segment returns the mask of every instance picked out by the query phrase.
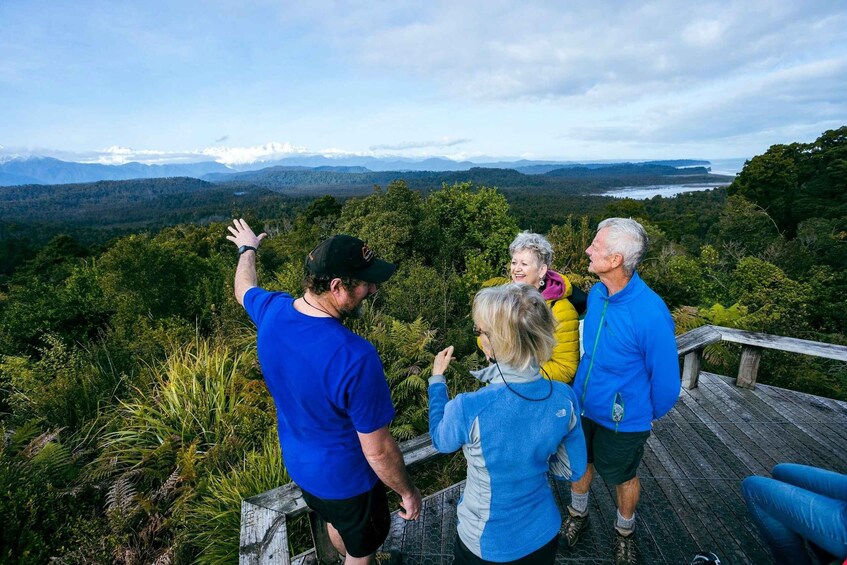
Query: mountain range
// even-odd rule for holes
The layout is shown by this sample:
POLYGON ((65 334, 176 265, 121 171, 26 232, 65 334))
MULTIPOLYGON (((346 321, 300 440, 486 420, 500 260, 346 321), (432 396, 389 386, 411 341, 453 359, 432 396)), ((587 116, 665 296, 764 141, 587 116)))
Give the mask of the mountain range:
MULTIPOLYGON (((395 171, 405 172, 412 171, 448 172, 468 171, 474 168, 501 169, 511 169, 524 174, 537 175, 564 169, 599 169, 627 164, 619 162, 601 162, 581 163, 566 161, 533 161, 529 160, 484 162, 456 161, 444 158, 431 158, 420 160, 391 158, 385 159, 364 156, 334 157, 314 156, 293 157, 271 162, 259 162, 248 165, 229 166, 213 161, 184 164, 149 165, 135 162, 119 165, 70 162, 48 157, 17 158, 0 163, 0 186, 41 185, 51 185, 94 182, 105 180, 120 180, 183 177, 211 180, 221 182, 230 177, 234 180, 244 177, 244 173, 262 170, 289 171, 315 171, 339 173, 373 173, 395 171)), ((666 160, 641 162, 637 165, 680 168, 709 167, 710 162, 705 160, 666 160)), ((561 172, 561 176, 568 176, 567 172, 561 172)))

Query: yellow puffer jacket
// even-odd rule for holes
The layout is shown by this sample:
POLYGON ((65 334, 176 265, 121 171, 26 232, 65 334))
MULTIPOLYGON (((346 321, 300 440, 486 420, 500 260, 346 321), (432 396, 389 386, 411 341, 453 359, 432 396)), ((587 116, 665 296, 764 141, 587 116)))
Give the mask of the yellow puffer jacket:
MULTIPOLYGON (((572 383, 578 365, 580 352, 579 339, 579 323, 577 311, 568 299, 573 292, 573 287, 567 277, 549 269, 545 278, 545 286, 541 288, 542 294, 551 308, 556 324, 554 335, 556 340, 551 359, 546 363, 542 365, 542 369, 551 379, 568 383, 572 383)), ((497 277, 484 282, 483 288, 505 284, 512 281, 506 277, 497 277)), ((481 348, 479 337, 476 344, 481 348)))

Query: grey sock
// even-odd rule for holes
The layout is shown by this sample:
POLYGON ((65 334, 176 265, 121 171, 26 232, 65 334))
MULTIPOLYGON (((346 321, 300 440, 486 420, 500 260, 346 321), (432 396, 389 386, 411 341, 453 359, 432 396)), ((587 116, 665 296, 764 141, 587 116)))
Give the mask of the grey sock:
POLYGON ((568 509, 573 513, 580 516, 584 516, 587 512, 589 492, 579 494, 571 490, 571 502, 568 509))
POLYGON ((634 512, 630 519, 625 519, 621 514, 619 510, 616 511, 617 517, 615 527, 621 535, 629 535, 633 533, 635 525, 636 514, 634 512))

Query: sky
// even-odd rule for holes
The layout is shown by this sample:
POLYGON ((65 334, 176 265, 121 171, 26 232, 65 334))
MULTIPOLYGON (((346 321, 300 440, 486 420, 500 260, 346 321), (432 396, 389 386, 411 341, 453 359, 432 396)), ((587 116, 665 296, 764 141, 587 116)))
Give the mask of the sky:
POLYGON ((132 161, 154 163, 214 160, 231 165, 310 154, 421 158, 440 156, 460 160, 747 159, 778 143, 810 142, 827 130, 847 125, 847 2, 833 1, 569 1, 335 1, 207 0, 0 0, 0 160, 36 154, 79 162, 122 163, 132 161))

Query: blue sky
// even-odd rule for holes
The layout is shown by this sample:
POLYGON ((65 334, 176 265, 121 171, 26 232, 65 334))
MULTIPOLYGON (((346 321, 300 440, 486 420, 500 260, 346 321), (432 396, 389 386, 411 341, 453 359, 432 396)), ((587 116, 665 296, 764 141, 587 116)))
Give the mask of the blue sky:
POLYGON ((847 3, 840 1, 646 1, 536 2, 486 1, 366 2, 198 1, 0 0, 0 159, 26 155, 47 155, 69 160, 112 163, 215 160, 235 164, 302 154, 573 160, 684 158, 747 158, 765 151, 771 144, 811 141, 824 131, 847 124, 847 3))

